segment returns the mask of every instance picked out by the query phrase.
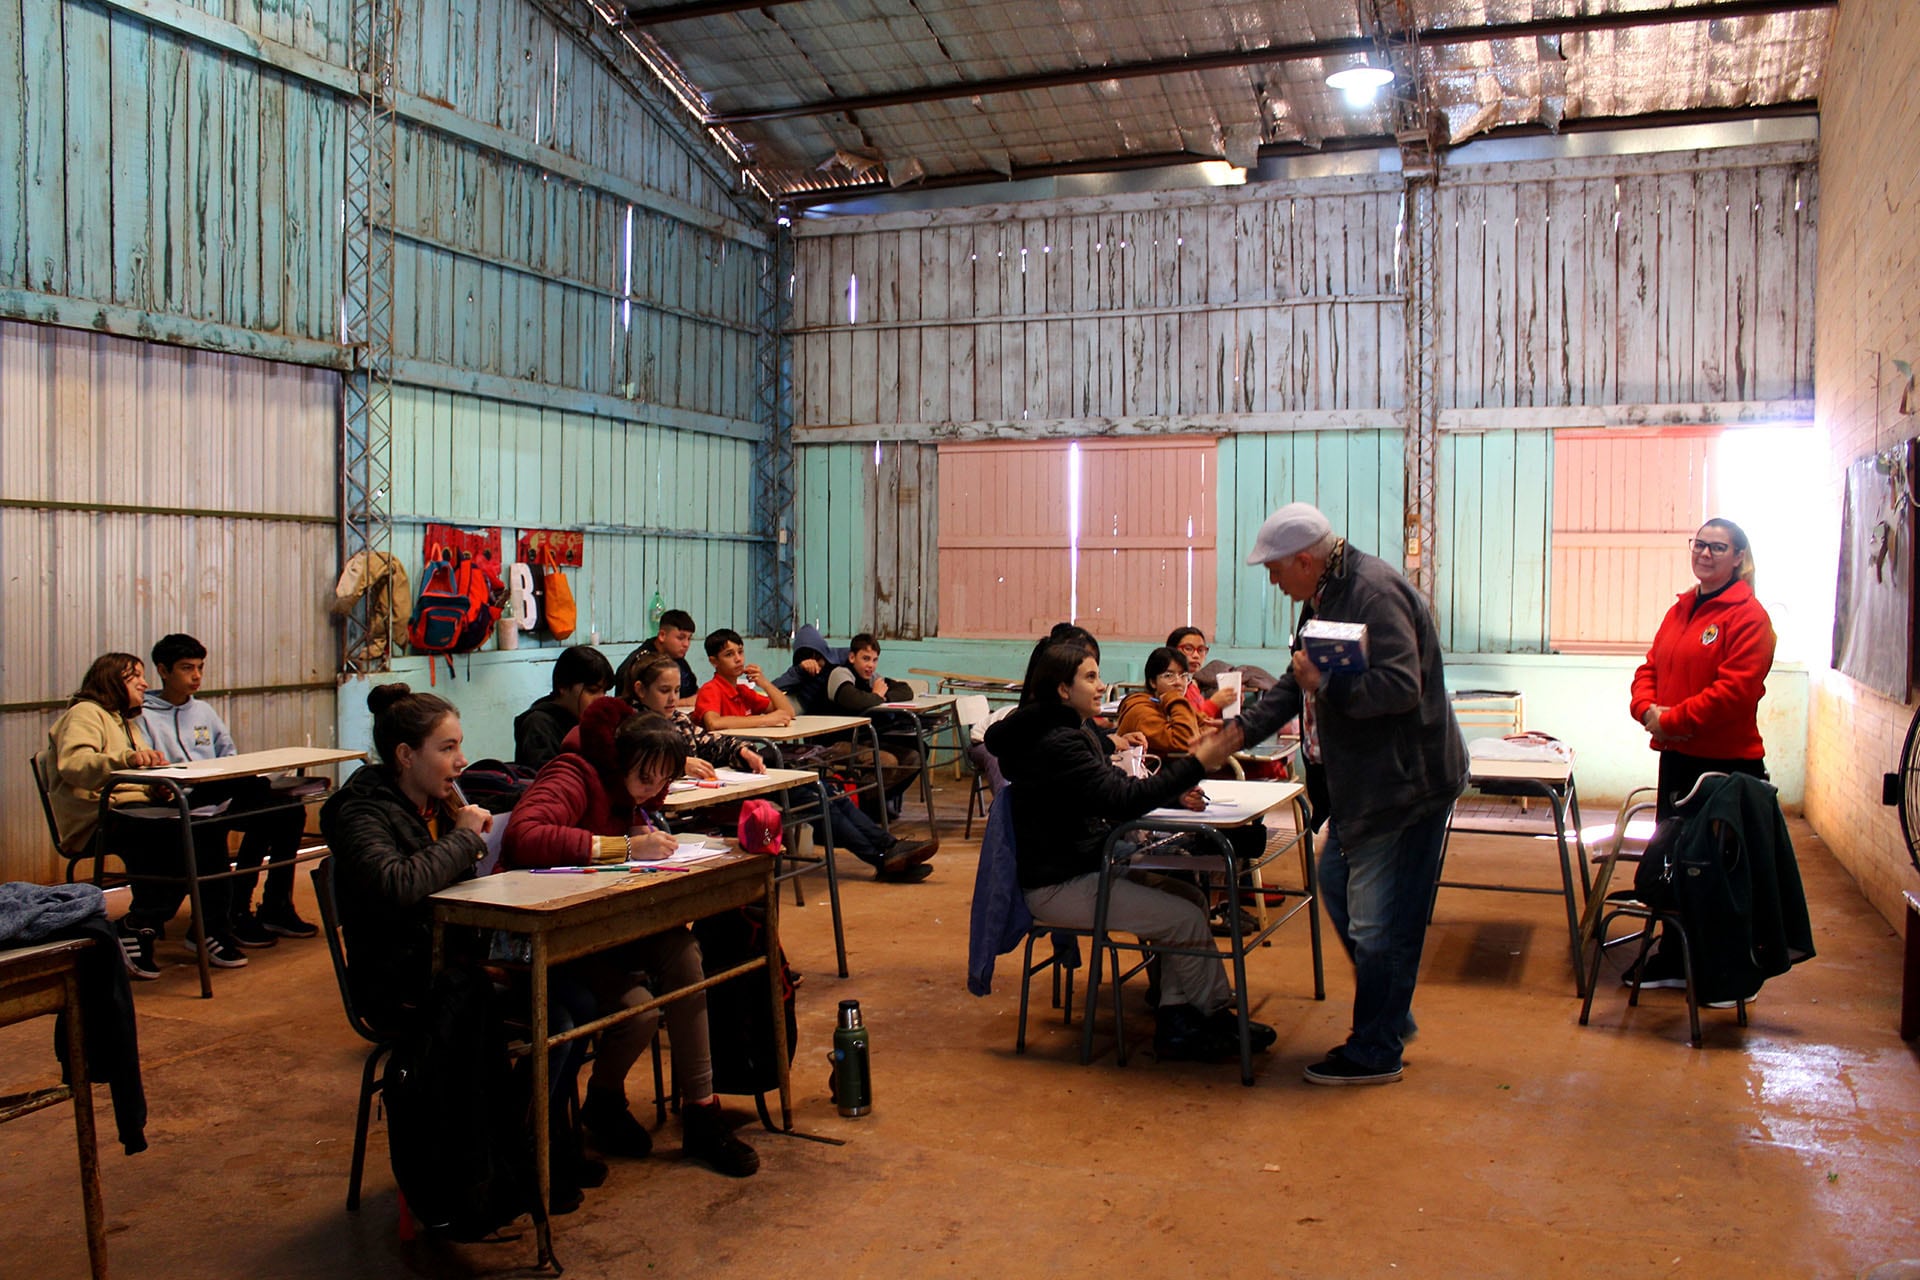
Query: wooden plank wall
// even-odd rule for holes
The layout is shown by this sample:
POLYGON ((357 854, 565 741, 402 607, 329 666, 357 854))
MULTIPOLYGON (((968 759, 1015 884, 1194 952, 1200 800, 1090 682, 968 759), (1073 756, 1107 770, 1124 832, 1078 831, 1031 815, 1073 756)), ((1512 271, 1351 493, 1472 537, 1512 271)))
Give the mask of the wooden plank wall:
MULTIPOLYGON (((1257 491, 1340 505, 1339 490, 1296 489, 1297 457, 1367 457, 1380 485, 1354 540, 1399 559, 1405 357, 1394 258, 1399 189, 1386 176, 828 219, 796 228, 795 418, 802 441, 1076 438, 1187 431, 1220 435, 1219 628, 1231 643, 1271 643, 1292 615, 1240 571, 1237 552, 1259 523, 1257 491), (1258 483, 1245 478, 1252 458, 1281 470, 1258 483), (1351 448, 1323 440, 1354 432, 1351 448)), ((1710 151, 1580 158, 1449 168, 1439 196, 1441 330, 1436 369, 1445 424, 1438 560, 1442 630, 1460 651, 1536 652, 1548 645, 1553 437, 1547 421, 1482 419, 1509 410, 1606 407, 1608 421, 1669 421, 1662 405, 1712 417, 1716 406, 1811 397, 1813 254, 1818 205, 1812 144, 1777 144, 1710 151)))
POLYGON ((1697 403, 1804 398, 1812 396, 1814 238, 1817 220, 1816 156, 1810 144, 1778 145, 1447 169, 1439 194, 1442 317, 1439 386, 1445 408, 1697 403))
POLYGON ((874 497, 875 445, 841 445, 803 447, 796 450, 797 532, 796 576, 799 622, 816 625, 829 637, 847 637, 872 625, 873 536, 868 504, 874 497))
POLYGON ((1312 501, 1326 513, 1332 526, 1354 546, 1398 564, 1404 534, 1404 447, 1399 430, 1314 431, 1228 436, 1219 441, 1218 526, 1220 539, 1214 644, 1285 649, 1297 619, 1297 605, 1269 582, 1263 569, 1243 564, 1246 551, 1269 513, 1291 501, 1312 501))
POLYGON ((426 520, 505 527, 508 540, 521 528, 585 528, 584 567, 568 574, 579 607, 578 631, 569 643, 582 643, 596 629, 607 642, 640 640, 651 633, 646 606, 655 589, 669 606, 688 609, 705 629, 751 624, 752 537, 760 520, 752 502, 752 443, 703 433, 637 425, 594 415, 518 405, 446 392, 399 387, 393 400, 395 549, 417 578, 426 520))
POLYGON ((324 607, 335 579, 334 459, 338 381, 326 370, 0 320, 0 530, 0 558, 8 567, 7 608, 0 612, 1 754, 13 766, 0 772, 0 804, 16 820, 0 826, 0 880, 51 881, 64 871, 53 855, 23 761, 47 743, 47 731, 95 655, 117 649, 143 657, 162 634, 186 630, 209 646, 208 690, 289 687, 286 691, 210 699, 246 748, 333 741, 335 641, 324 607), (210 514, 182 516, 163 509, 193 509, 210 514))

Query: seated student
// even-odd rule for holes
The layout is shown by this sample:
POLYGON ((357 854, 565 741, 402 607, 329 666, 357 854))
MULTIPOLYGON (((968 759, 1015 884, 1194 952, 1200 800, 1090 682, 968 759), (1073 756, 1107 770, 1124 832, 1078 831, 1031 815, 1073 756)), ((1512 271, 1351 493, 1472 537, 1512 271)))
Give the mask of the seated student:
MULTIPOLYGON (((368 695, 376 760, 354 772, 322 806, 320 823, 333 860, 335 898, 350 964, 347 976, 356 1008, 373 1026, 391 1035, 403 1031, 426 1004, 432 982, 431 895, 474 875, 494 819, 486 808, 457 802, 456 779, 466 767, 460 714, 449 702, 430 693, 414 693, 404 682, 375 686, 368 695)), ((582 1202, 579 1188, 590 1175, 556 1148, 551 1163, 551 1210, 569 1213, 582 1202)), ((572 1089, 580 1050, 571 1043, 552 1050, 549 1106, 558 1114, 572 1089)), ((550 1031, 572 1027, 563 993, 556 990, 550 1031)), ((464 943, 458 932, 448 935, 448 948, 457 953, 464 943)), ((552 1132, 571 1133, 562 1115, 556 1115, 552 1132)), ((477 953, 461 957, 478 963, 477 953)))
POLYGON ((876 720, 879 730, 880 764, 884 777, 884 788, 890 809, 897 814, 902 792, 918 778, 921 762, 918 736, 909 730, 887 730, 886 724, 898 716, 875 710, 883 703, 912 701, 915 692, 905 683, 886 679, 878 673, 879 641, 870 633, 860 633, 851 639, 845 661, 829 670, 826 690, 831 712, 847 715, 858 715, 876 720))
MULTIPOLYGON (((688 750, 687 773, 696 777, 713 777, 715 766, 763 774, 767 768, 760 754, 750 749, 744 740, 710 732, 697 725, 675 702, 678 675, 670 659, 658 658, 642 667, 627 700, 639 710, 666 718, 681 734, 688 750)), ((925 878, 931 871, 923 865, 933 852, 931 848, 900 849, 896 837, 864 815, 842 795, 829 792, 835 842, 875 868, 877 879, 909 882, 925 878)), ((824 840, 825 822, 815 822, 816 833, 824 840)))
POLYGON ((538 769, 560 752, 566 735, 578 724, 583 709, 612 686, 615 675, 608 661, 597 649, 586 645, 574 645, 562 650, 553 665, 551 675, 552 691, 529 706, 514 722, 514 763, 538 769))
POLYGON ((695 621, 687 611, 671 608, 661 615, 656 636, 641 643, 621 663, 615 688, 631 688, 641 666, 655 657, 667 657, 675 661, 680 677, 677 699, 680 707, 692 709, 700 684, 686 657, 695 633, 695 621))
POLYGON ((1128 695, 1120 705, 1117 726, 1122 733, 1138 732, 1144 739, 1147 750, 1163 755, 1190 752, 1201 731, 1200 716, 1185 695, 1190 681, 1186 659, 1177 648, 1159 647, 1149 653, 1144 670, 1146 690, 1128 695))
MULTIPOLYGON (((587 708, 580 725, 579 748, 556 755, 517 803, 503 841, 503 860, 513 867, 582 866, 669 855, 677 845, 672 835, 659 828, 651 811, 686 764, 685 744, 676 728, 656 717, 640 715, 618 698, 602 697, 587 708)), ((706 996, 701 992, 665 1006, 676 1091, 680 1094, 684 1153, 723 1174, 742 1178, 758 1170, 758 1153, 734 1135, 713 1092, 706 996)), ((689 927, 683 925, 557 969, 555 979, 593 993, 596 1017, 652 1000, 649 984, 665 992, 699 983, 704 978, 700 948, 689 927)), ((650 1042, 659 1019, 657 1014, 633 1018, 603 1031, 581 1118, 594 1142, 607 1154, 645 1156, 651 1138, 630 1112, 624 1078, 650 1042)))
MULTIPOLYGON (((1201 667, 1207 663, 1207 656, 1210 651, 1205 635, 1200 629, 1187 626, 1174 629, 1169 635, 1165 647, 1178 650, 1185 658, 1189 675, 1197 677, 1201 667)), ((1224 711, 1238 701, 1239 693, 1233 689, 1216 689, 1211 697, 1205 696, 1196 679, 1189 682, 1184 696, 1204 720, 1219 721, 1224 711)))
MULTIPOLYGON (((142 661, 130 653, 110 652, 95 659, 66 709, 49 731, 49 749, 40 758, 41 777, 54 816, 61 852, 71 858, 86 849, 100 822, 100 796, 112 772, 165 765, 165 755, 152 747, 141 727, 147 688, 142 661)), ((132 884, 132 906, 117 926, 130 976, 143 980, 160 977, 153 947, 185 896, 186 885, 139 881, 132 884)), ((177 827, 171 821, 121 819, 115 814, 106 833, 107 847, 135 874, 181 874, 177 827)), ((247 960, 224 927, 228 916, 230 880, 202 882, 202 904, 210 945, 209 961, 220 967, 242 967, 247 960)), ((196 862, 201 876, 228 870, 225 832, 208 830, 195 838, 196 862)), ((155 802, 145 788, 122 786, 113 791, 113 807, 155 802)))
MULTIPOLYGON (((228 802, 226 820, 217 826, 243 834, 234 865, 239 869, 259 868, 264 860, 271 862, 258 915, 250 908, 259 873, 232 880, 227 930, 242 947, 273 947, 279 937, 312 938, 318 928, 298 915, 293 902, 294 867, 306 825, 306 808, 277 793, 264 777, 198 784, 191 791, 195 806, 228 802), (256 815, 247 810, 274 806, 256 815)), ((207 649, 191 635, 176 633, 164 637, 152 648, 152 658, 162 686, 145 694, 143 722, 156 748, 172 763, 237 755, 237 747, 224 721, 210 705, 196 697, 203 682, 207 649)))
POLYGON ((806 624, 795 632, 793 649, 794 661, 787 671, 775 679, 775 684, 788 694, 798 714, 826 714, 832 711, 826 692, 828 678, 832 668, 846 657, 846 651, 833 649, 814 625, 806 624))
MULTIPOLYGON (((1151 778, 1131 779, 1110 764, 1113 741, 1088 723, 1104 696, 1096 659, 1084 646, 1069 644, 1048 644, 1031 665, 1018 710, 987 730, 987 743, 1014 785, 1030 798, 1015 809, 1016 872, 1030 909, 1038 919, 1084 929, 1093 923, 1106 838, 1111 826, 1176 801, 1191 805, 1204 770, 1224 764, 1231 750, 1227 736, 1209 733, 1194 741, 1192 754, 1167 761, 1151 778)), ((1163 955, 1154 1047, 1161 1058, 1223 1061, 1238 1055, 1237 1021, 1223 967, 1218 957, 1163 955)), ((1161 877, 1115 880, 1109 893, 1108 927, 1147 940, 1195 949, 1213 947, 1206 912, 1197 889, 1161 877)), ((1255 1048, 1268 1049, 1277 1037, 1270 1027, 1251 1024, 1255 1048)))
POLYGON ((704 646, 716 675, 699 689, 695 705, 695 719, 706 729, 778 727, 791 723, 794 713, 785 693, 769 682, 758 665, 745 662, 743 641, 737 632, 723 628, 707 635, 704 646))

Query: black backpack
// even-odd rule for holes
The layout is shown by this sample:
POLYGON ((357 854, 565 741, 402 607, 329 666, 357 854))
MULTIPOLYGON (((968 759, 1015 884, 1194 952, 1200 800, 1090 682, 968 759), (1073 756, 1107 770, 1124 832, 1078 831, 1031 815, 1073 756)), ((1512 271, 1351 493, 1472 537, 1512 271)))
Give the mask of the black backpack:
MULTIPOLYGON (((761 1094, 779 1088, 774 1029, 767 974, 757 969, 709 988, 706 995, 714 1092, 730 1094, 761 1094)), ((764 909, 749 906, 695 922, 693 929, 701 947, 704 973, 710 976, 765 954, 764 909)), ((783 951, 780 956, 788 1062, 792 1061, 798 1042, 793 988, 786 976, 783 951)))
POLYGON ((543 1221, 546 1208, 538 1202, 530 1123, 530 1071, 515 1069, 508 1055, 508 1032, 499 1015, 491 981, 475 968, 452 968, 436 976, 427 1001, 408 1031, 398 1040, 385 1075, 384 1095, 388 1118, 390 1154, 395 1178, 413 1215, 423 1226, 461 1241, 481 1240, 525 1212, 543 1221))
POLYGON ((462 791, 470 802, 485 808, 495 815, 510 812, 538 774, 538 770, 528 766, 490 758, 471 763, 458 779, 462 791))

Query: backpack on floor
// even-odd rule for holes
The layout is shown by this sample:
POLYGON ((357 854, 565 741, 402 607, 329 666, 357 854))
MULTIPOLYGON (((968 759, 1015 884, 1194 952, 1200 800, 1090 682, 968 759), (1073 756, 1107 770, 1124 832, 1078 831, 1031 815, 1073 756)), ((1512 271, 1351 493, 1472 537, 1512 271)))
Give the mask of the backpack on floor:
POLYGON ((386 1070, 384 1087, 392 1171, 412 1213, 423 1226, 465 1242, 484 1238, 525 1212, 544 1220, 545 1207, 538 1202, 532 1144, 530 1071, 515 1069, 509 1058, 507 1028, 501 1019, 491 981, 478 969, 459 967, 439 973, 415 1021, 396 1044, 386 1070))
MULTIPOLYGON (((714 986, 706 991, 714 1092, 730 1094, 762 1094, 778 1088, 773 1018, 767 975, 757 969, 714 986)), ((748 906, 694 922, 693 930, 701 946, 704 972, 709 976, 766 954, 764 909, 748 906)), ((792 1061, 798 1043, 793 986, 788 980, 783 951, 780 957, 788 1061, 792 1061)))

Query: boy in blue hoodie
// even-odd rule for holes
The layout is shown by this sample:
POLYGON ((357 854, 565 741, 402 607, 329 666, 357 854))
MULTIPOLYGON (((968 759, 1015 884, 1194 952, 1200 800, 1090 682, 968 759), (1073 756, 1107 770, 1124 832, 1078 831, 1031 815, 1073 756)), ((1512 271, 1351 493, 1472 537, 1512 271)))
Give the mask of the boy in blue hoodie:
MULTIPOLYGON (((255 870, 255 875, 235 877, 226 932, 244 948, 274 946, 278 937, 307 938, 317 935, 317 927, 298 916, 293 903, 294 864, 305 828, 305 807, 289 804, 266 779, 248 778, 199 785, 193 792, 196 805, 229 800, 229 820, 222 826, 243 833, 235 867, 255 870), (262 860, 271 862, 257 916, 251 906, 262 860), (274 807, 253 815, 246 811, 270 805, 274 807)), ((233 738, 217 711, 195 696, 203 680, 207 648, 191 635, 177 633, 164 636, 151 651, 160 686, 146 694, 144 725, 154 745, 171 763, 238 755, 233 738)))

